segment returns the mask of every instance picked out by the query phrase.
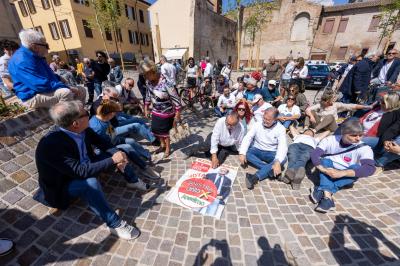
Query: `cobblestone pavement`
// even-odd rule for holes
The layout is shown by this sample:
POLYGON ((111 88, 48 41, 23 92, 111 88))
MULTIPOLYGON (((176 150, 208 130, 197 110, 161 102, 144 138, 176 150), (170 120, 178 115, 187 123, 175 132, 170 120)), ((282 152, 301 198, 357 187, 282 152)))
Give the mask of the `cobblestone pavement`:
MULTIPOLYGON (((34 161, 35 146, 51 124, 44 112, 36 112, 0 125, 0 237, 14 238, 17 248, 13 253, 0 259, 0 264, 41 265, 48 264, 69 265, 213 265, 285 265, 294 261, 298 265, 399 265, 400 251, 400 199, 399 170, 386 171, 381 175, 359 180, 353 188, 340 191, 336 196, 337 211, 326 215, 315 213, 308 196, 316 176, 309 172, 299 191, 293 191, 285 184, 272 180, 264 181, 252 191, 246 190, 244 182, 245 171, 255 171, 251 168, 244 170, 240 168, 225 210, 220 220, 202 216, 165 201, 164 197, 169 189, 190 166, 194 158, 186 159, 186 153, 209 136, 215 118, 201 119, 193 115, 188 116, 192 131, 190 138, 174 144, 172 158, 160 164, 165 184, 145 195, 125 187, 125 182, 116 176, 101 178, 104 190, 111 205, 120 209, 121 216, 130 222, 135 222, 142 232, 137 240, 130 242, 119 240, 110 234, 105 225, 81 202, 74 203, 68 210, 62 212, 50 209, 33 200, 32 196, 38 187, 37 172, 34 161)), ((226 163, 238 165, 238 159, 230 156, 226 163)))

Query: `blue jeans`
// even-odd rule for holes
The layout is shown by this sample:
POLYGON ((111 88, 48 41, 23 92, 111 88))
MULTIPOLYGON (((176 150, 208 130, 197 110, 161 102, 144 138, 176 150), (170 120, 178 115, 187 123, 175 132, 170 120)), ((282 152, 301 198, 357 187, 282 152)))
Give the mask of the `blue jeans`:
POLYGON ((113 140, 113 144, 117 147, 116 148, 123 150, 126 153, 130 160, 131 160, 141 168, 144 169, 146 166, 146 162, 141 158, 145 158, 147 160, 151 160, 151 156, 150 152, 146 149, 145 149, 133 139, 131 138, 127 138, 117 137, 113 140))
MULTIPOLYGON (((353 183, 358 179, 355 177, 344 177, 336 179, 334 179, 327 175, 321 172, 320 173, 320 184, 318 188, 318 190, 331 192, 332 194, 336 193, 339 189, 343 187, 351 184, 353 183)), ((321 165, 327 168, 334 168, 333 166, 333 162, 329 159, 322 159, 321 161, 321 165)), ((360 167, 360 165, 355 164, 357 165, 352 165, 348 168, 350 169, 356 169, 360 167)))
POLYGON ((379 141, 379 138, 377 137, 363 137, 362 140, 364 143, 371 147, 371 149, 374 149, 377 145, 379 141))
POLYGON ((292 143, 288 148, 288 169, 297 169, 301 167, 305 167, 310 158, 311 151, 314 149, 310 146, 302 143, 292 143))
MULTIPOLYGON (((285 121, 280 121, 280 122, 285 128, 289 128, 289 126, 296 120, 287 120, 285 121)), ((291 117, 291 115, 286 115, 280 114, 279 117, 291 117)))
POLYGON ((86 84, 88 91, 88 102, 91 102, 89 103, 93 102, 94 96, 94 90, 95 92, 94 84, 93 82, 90 82, 86 83, 86 84))
POLYGON ((224 112, 221 112, 220 108, 219 107, 215 107, 215 109, 214 109, 217 116, 219 117, 223 117, 228 114, 233 110, 229 108, 226 108, 224 112))
MULTIPOLYGON (((377 166, 382 167, 386 166, 389 163, 400 159, 400 155, 397 154, 384 151, 376 157, 378 157, 375 161, 377 166)), ((394 141, 395 143, 399 145, 400 143, 400 136, 398 136, 394 141)))
POLYGON ((145 120, 135 117, 132 116, 121 112, 117 114, 117 118, 119 126, 115 128, 115 133, 117 136, 126 135, 132 133, 136 133, 143 137, 147 140, 151 142, 155 141, 155 137, 147 125, 145 120))
POLYGON ((273 176, 272 169, 273 164, 275 159, 276 153, 275 151, 265 151, 258 149, 254 147, 251 147, 248 151, 246 155, 247 161, 253 165, 258 169, 259 169, 255 174, 260 181, 273 176))
POLYGON ((72 197, 78 197, 86 201, 91 209, 94 211, 96 215, 100 216, 105 223, 111 228, 115 228, 119 226, 121 221, 120 217, 116 213, 109 205, 106 200, 100 184, 96 178, 92 177, 87 179, 76 179, 70 182, 68 189, 68 194, 72 197))
POLYGON ((102 92, 102 82, 94 81, 96 82, 93 82, 95 93, 96 91, 96 96, 98 97, 102 92))

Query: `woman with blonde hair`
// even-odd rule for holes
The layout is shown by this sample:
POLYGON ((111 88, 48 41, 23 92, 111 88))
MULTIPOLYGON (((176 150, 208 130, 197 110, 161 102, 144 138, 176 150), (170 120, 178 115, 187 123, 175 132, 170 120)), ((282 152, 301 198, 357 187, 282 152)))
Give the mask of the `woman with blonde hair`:
POLYGON ((180 117, 181 101, 173 84, 168 81, 158 70, 154 62, 149 60, 145 60, 140 63, 140 68, 146 79, 145 115, 149 116, 149 107, 152 105, 151 115, 152 113, 151 130, 155 136, 160 139, 161 145, 159 152, 165 151, 164 156, 165 158, 169 156, 171 151, 169 131, 180 121, 180 117))
MULTIPOLYGON (((118 103, 111 100, 103 100, 99 106, 96 111, 96 115, 91 118, 89 122, 89 127, 93 129, 99 136, 106 140, 111 142, 115 147, 124 151, 132 162, 134 162, 141 169, 143 174, 147 177, 151 179, 156 179, 160 176, 151 170, 149 166, 145 161, 146 160, 151 163, 152 158, 150 152, 137 143, 134 139, 120 136, 116 136, 113 128, 110 121, 121 109, 121 107, 118 103)), ((145 190, 150 187, 144 183, 139 181, 134 188, 145 190)))

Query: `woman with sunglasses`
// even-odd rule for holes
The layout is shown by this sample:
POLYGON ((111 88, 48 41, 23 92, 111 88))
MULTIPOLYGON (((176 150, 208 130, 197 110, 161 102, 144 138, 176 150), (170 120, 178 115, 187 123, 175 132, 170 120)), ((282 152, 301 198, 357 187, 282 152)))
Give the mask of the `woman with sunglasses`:
POLYGON ((235 112, 238 114, 240 123, 243 125, 244 129, 244 134, 247 132, 250 127, 252 119, 252 115, 251 110, 246 100, 242 99, 241 98, 234 108, 234 112, 235 112))
POLYGON ((335 209, 335 204, 333 200, 333 195, 343 187, 353 184, 359 178, 371 176, 375 171, 374 155, 372 149, 367 145, 361 141, 364 129, 358 120, 348 120, 341 125, 341 134, 330 136, 322 140, 311 154, 311 159, 314 165, 319 171, 320 182, 319 186, 315 187, 310 196, 313 203, 317 204, 315 210, 322 213, 325 213, 335 209))
MULTIPOLYGON (((304 117, 305 113, 305 110, 309 107, 309 103, 306 97, 303 93, 301 93, 298 85, 296 84, 291 84, 288 90, 288 95, 290 94, 294 96, 296 101, 296 105, 300 108, 302 116, 304 117)), ((286 100, 288 96, 286 96, 285 98, 285 102, 286 100)))
POLYGON ((161 145, 159 152, 165 151, 164 156, 165 158, 169 157, 171 151, 170 142, 170 137, 169 132, 181 120, 180 116, 181 100, 173 84, 167 81, 164 76, 162 76, 154 62, 148 60, 140 62, 140 68, 147 81, 146 84, 145 113, 146 117, 150 114, 149 107, 152 105, 151 115, 152 113, 151 128, 154 135, 160 139, 161 145))
POLYGON ((278 108, 278 110, 279 114, 278 119, 287 130, 291 124, 295 121, 300 118, 301 114, 300 108, 294 103, 296 103, 296 99, 293 95, 289 95, 287 99, 285 104, 281 104, 278 108))

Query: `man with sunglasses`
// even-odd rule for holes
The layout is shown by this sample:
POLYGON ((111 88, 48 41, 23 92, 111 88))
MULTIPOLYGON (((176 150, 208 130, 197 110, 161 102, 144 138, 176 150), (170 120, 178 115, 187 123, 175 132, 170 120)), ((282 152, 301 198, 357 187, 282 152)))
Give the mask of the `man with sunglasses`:
POLYGON ((373 80, 370 82, 373 82, 379 84, 385 84, 390 85, 394 83, 396 83, 397 77, 399 75, 400 71, 400 59, 396 57, 398 56, 398 50, 396 49, 391 49, 387 54, 387 58, 380 61, 377 64, 373 71, 372 76, 373 80))
POLYGON ((310 197, 313 203, 317 204, 315 210, 322 213, 325 213, 335 209, 335 205, 332 196, 342 188, 353 184, 359 178, 371 176, 375 171, 374 155, 372 149, 367 145, 361 141, 363 134, 363 127, 358 120, 351 119, 344 122, 341 126, 341 134, 330 136, 322 140, 317 147, 311 154, 311 159, 314 165, 320 172, 320 184, 311 192, 310 197))
POLYGON ((104 52, 100 51, 97 51, 96 54, 97 60, 93 61, 92 60, 91 67, 94 73, 93 81, 94 83, 94 88, 97 96, 99 96, 102 92, 102 83, 108 79, 108 75, 110 72, 110 66, 107 62, 107 56, 104 52))
POLYGON ((211 147, 209 152, 211 155, 212 164, 212 168, 217 168, 226 158, 230 154, 237 154, 241 143, 245 133, 243 125, 239 122, 239 118, 238 113, 233 111, 225 117, 220 118, 216 123, 213 130, 211 138, 211 147))
POLYGON ((57 103, 61 101, 72 101, 74 98, 84 102, 86 97, 86 90, 82 87, 70 87, 63 83, 58 76, 54 73, 46 62, 45 57, 48 53, 49 47, 42 33, 30 29, 20 31, 19 36, 22 47, 16 51, 9 61, 9 71, 13 80, 15 93, 25 106, 32 108, 49 108, 57 103))

